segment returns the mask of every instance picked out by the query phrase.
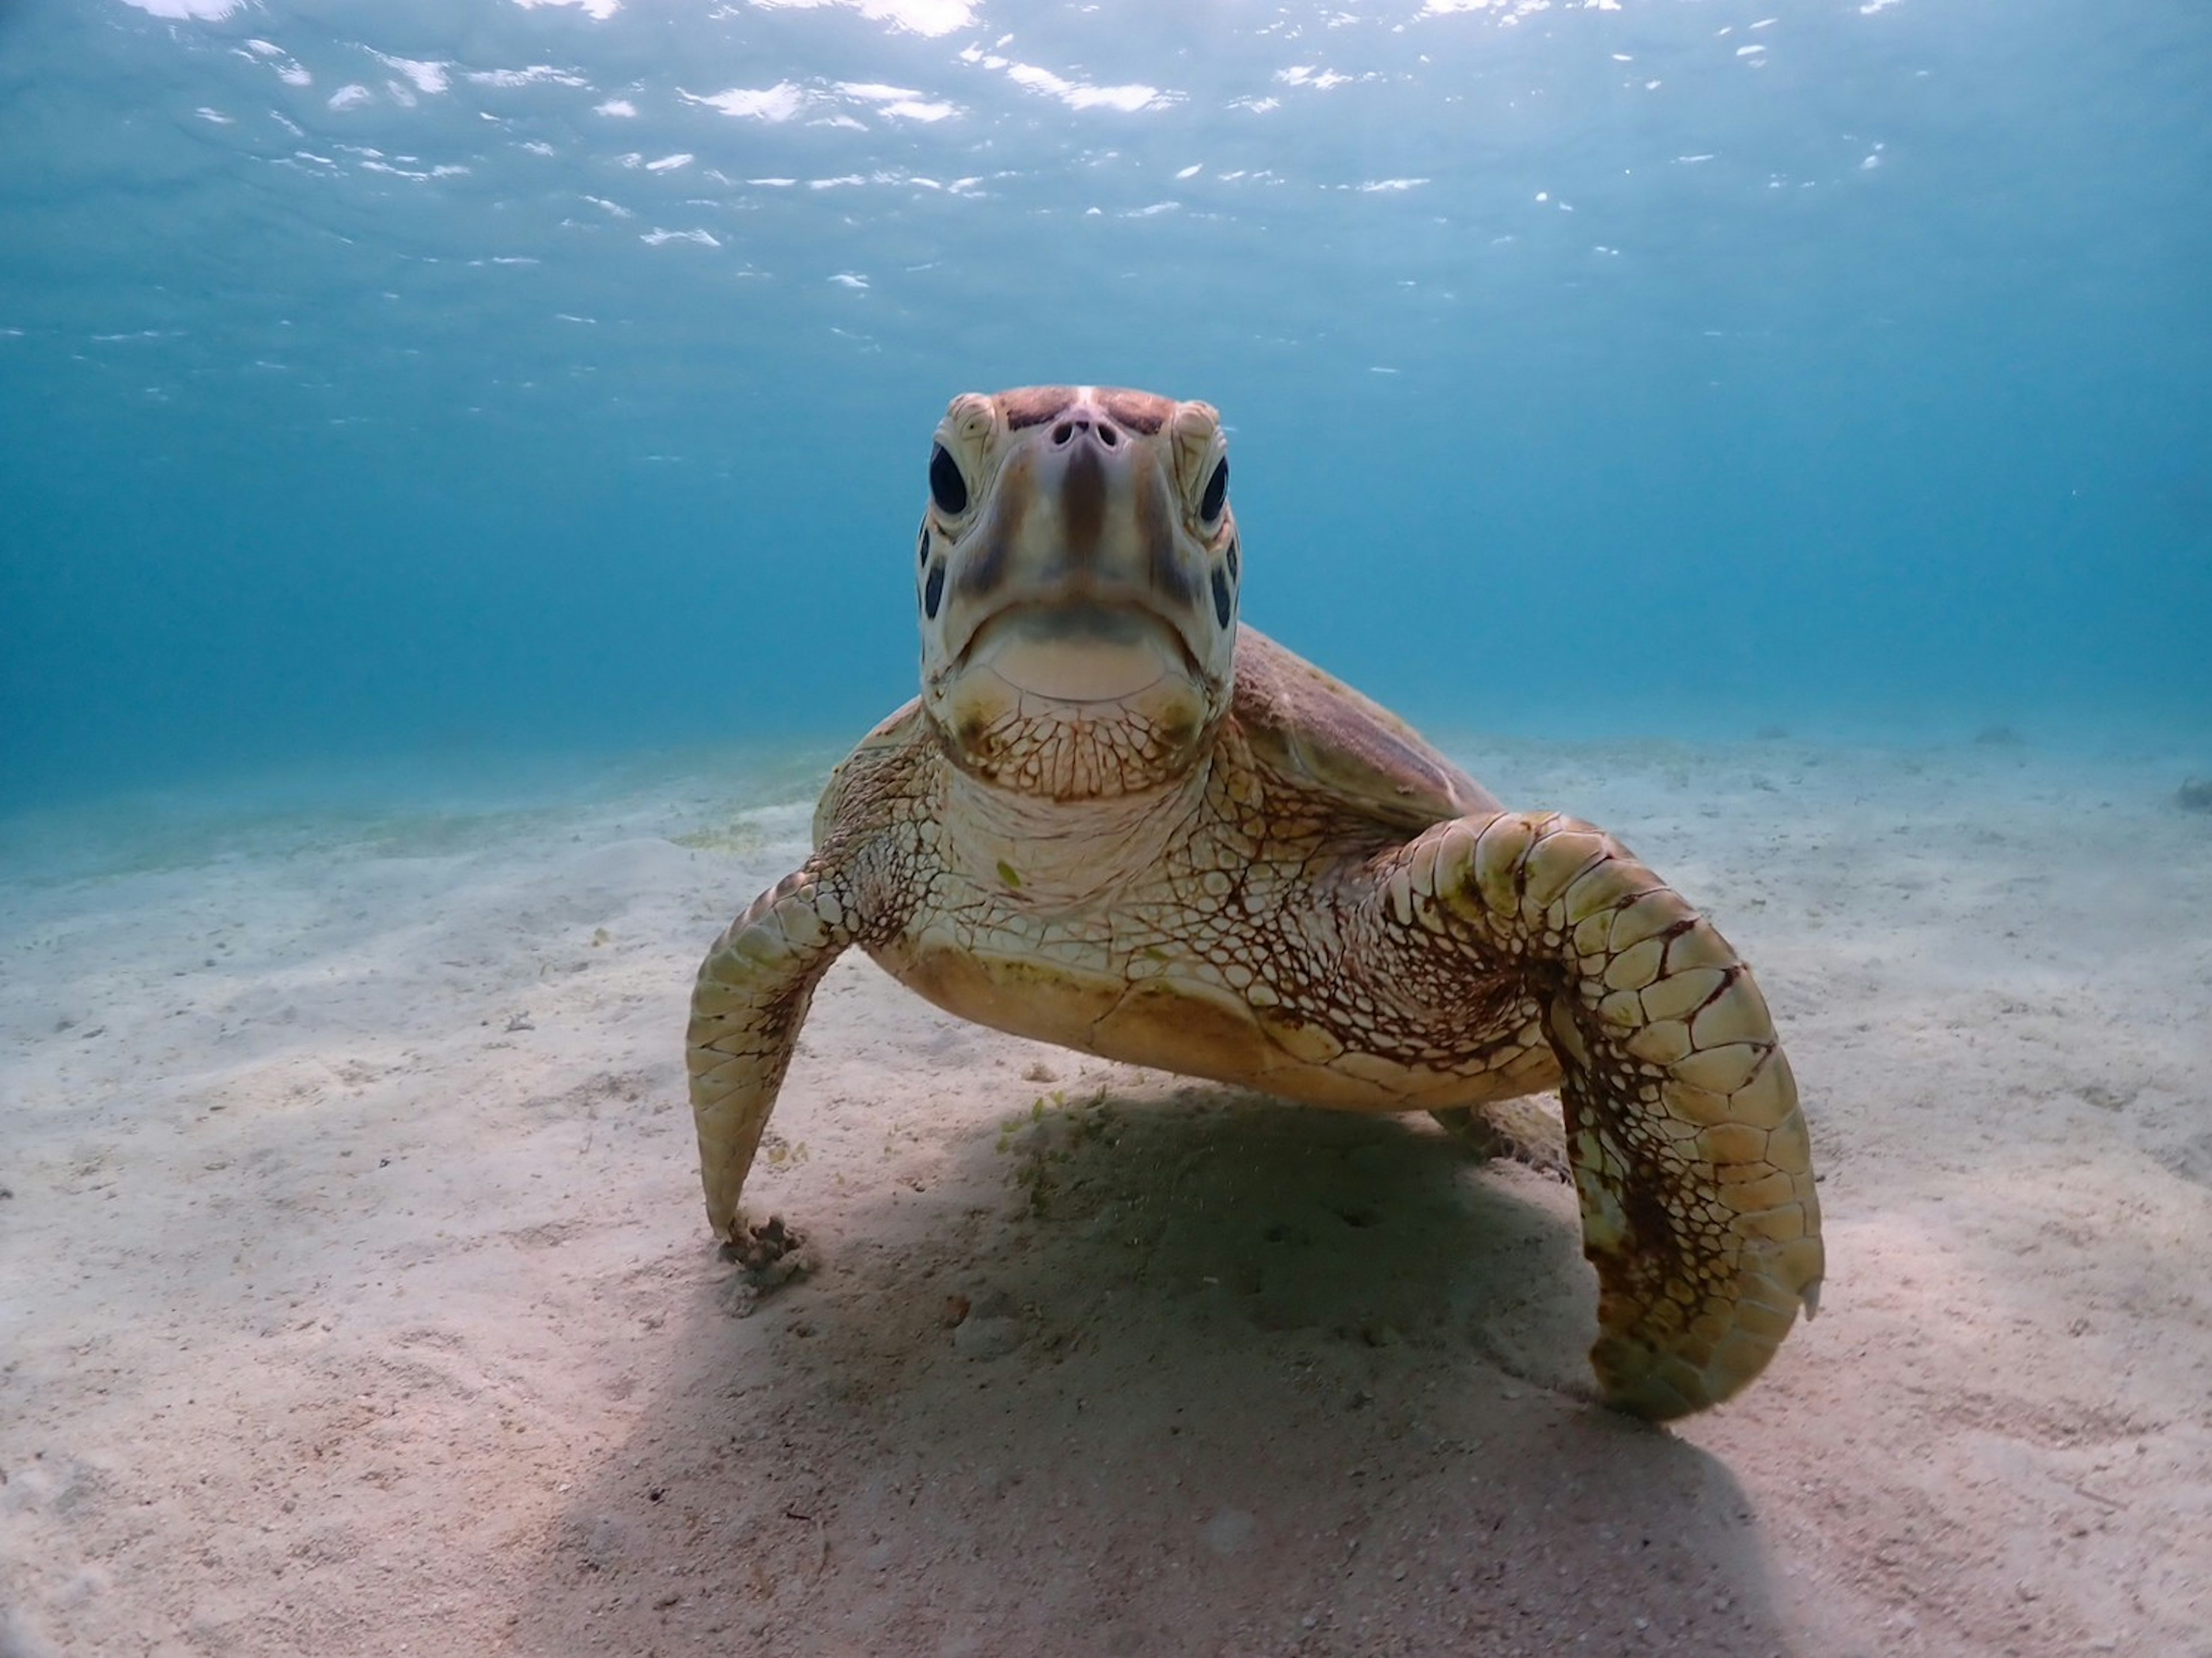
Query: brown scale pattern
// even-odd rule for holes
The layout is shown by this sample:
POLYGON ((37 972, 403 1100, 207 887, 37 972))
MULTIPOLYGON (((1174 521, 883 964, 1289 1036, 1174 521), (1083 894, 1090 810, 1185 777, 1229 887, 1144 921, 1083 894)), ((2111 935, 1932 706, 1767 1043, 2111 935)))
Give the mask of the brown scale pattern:
POLYGON ((1192 732, 1166 730, 1151 721, 1128 721, 1111 728, 1009 715, 961 733, 962 762, 973 775, 1020 791, 1065 799, 1094 799, 1159 787, 1189 768, 1192 732))

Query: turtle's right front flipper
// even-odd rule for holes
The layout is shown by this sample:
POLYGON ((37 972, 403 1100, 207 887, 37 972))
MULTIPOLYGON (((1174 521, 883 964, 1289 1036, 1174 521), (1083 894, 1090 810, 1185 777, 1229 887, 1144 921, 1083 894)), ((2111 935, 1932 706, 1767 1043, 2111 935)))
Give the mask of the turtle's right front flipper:
POLYGON ((761 896, 727 929, 702 962, 695 986, 688 1033, 687 1065, 709 1223, 718 1237, 739 1243, 737 1205, 817 986, 836 957, 854 940, 853 905, 817 858, 761 896))

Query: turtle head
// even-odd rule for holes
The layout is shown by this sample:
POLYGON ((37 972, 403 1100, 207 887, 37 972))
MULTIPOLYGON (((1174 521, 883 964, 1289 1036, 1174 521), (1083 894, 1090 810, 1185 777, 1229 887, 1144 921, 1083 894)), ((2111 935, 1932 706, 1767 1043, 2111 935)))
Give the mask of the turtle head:
POLYGON ((1202 753, 1231 699, 1240 568, 1237 529, 1227 500, 1226 442, 1213 408, 1125 390, 1057 386, 956 398, 938 428, 928 461, 929 497, 916 553, 923 702, 954 762, 985 783, 1057 800, 1094 799, 1152 789, 1186 774, 1202 753))

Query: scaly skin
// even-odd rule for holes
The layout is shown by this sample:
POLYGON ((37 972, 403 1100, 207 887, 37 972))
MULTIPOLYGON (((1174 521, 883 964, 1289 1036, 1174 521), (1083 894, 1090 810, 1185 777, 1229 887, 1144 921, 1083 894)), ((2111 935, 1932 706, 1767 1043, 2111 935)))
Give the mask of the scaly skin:
MULTIPOLYGON (((1177 726, 1149 689, 1142 730, 1169 740, 1119 745, 1114 701, 1084 705, 1084 746, 1060 743, 1065 706, 1029 697, 996 710, 1000 740, 1013 710, 1036 726, 975 758, 979 728, 951 729, 927 697, 885 721, 833 777, 817 816, 815 854, 734 921, 702 965, 688 1050, 709 1221, 719 1236, 742 1241, 738 1199, 817 982, 840 951, 858 944, 899 980, 955 1014, 1067 1047, 1339 1108, 1454 1112, 1559 1087, 1586 1244, 1601 1284, 1594 1369, 1610 1403, 1651 1419, 1672 1418, 1723 1400, 1758 1374, 1818 1290, 1823 1264, 1808 1139, 1786 1060, 1749 969, 1697 911, 1600 829, 1554 814, 1450 808, 1488 799, 1454 774, 1388 789, 1328 761, 1347 738, 1333 728, 1304 748, 1283 739, 1283 689, 1314 671, 1262 636, 1204 613, 1233 641, 1234 670, 1183 762, 1164 766, 1177 726), (1011 788, 1000 762, 1011 752, 1035 775, 1011 788), (1097 756, 1136 756, 1101 786, 1097 756)), ((1024 575, 1017 556, 1012 586, 1033 610, 1067 602, 1065 590, 1024 575)), ((946 652, 939 701, 959 706, 963 658, 946 652)), ((1191 538, 1188 557, 1217 557, 1235 533, 1191 538)), ((1030 519, 1036 545, 1057 550, 1065 530, 1030 519)))

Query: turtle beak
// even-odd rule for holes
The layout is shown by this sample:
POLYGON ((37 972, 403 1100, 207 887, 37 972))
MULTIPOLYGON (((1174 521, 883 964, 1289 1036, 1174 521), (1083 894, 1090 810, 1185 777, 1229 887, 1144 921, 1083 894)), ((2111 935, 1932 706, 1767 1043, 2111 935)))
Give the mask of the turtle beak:
POLYGON ((1075 604, 1045 606, 1024 604, 997 612, 973 634, 959 667, 986 667, 1012 687, 1030 695, 1071 704, 1114 703, 1131 698, 1170 677, 1182 682, 1199 682, 1203 675, 1176 632, 1159 617, 1138 607, 1075 604))

